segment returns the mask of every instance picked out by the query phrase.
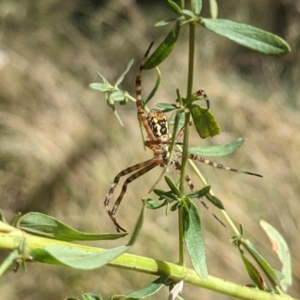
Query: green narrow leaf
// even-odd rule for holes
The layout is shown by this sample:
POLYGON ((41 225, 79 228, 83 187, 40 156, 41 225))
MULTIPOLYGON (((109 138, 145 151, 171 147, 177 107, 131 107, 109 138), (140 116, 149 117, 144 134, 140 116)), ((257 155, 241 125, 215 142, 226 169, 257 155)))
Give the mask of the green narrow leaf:
POLYGON ((167 58, 172 51, 174 47, 178 37, 180 29, 180 25, 178 21, 169 33, 165 39, 152 54, 146 62, 143 68, 146 69, 151 69, 157 66, 163 61, 167 58))
POLYGON ((256 286, 261 290, 265 290, 266 286, 264 280, 262 276, 259 272, 257 268, 246 258, 242 252, 241 250, 240 252, 241 256, 246 269, 249 276, 256 286))
MULTIPOLYGON (((170 132, 172 132, 172 137, 177 137, 178 134, 181 129, 183 128, 184 124, 184 120, 185 114, 183 111, 177 110, 174 117, 174 113, 169 119, 169 124, 170 132)), ((175 141, 177 144, 180 143, 178 140, 176 142, 174 138, 172 141, 173 144, 173 141, 175 146, 175 141)), ((171 147, 170 147, 170 148, 174 149, 171 147)))
POLYGON ((200 137, 204 139, 205 138, 209 136, 213 137, 214 136, 218 134, 220 134, 220 128, 217 122, 214 117, 208 109, 192 104, 190 110, 191 114, 195 125, 195 127, 200 137))
POLYGON ((109 84, 109 82, 107 80, 101 73, 97 72, 98 76, 100 76, 103 81, 103 83, 105 83, 109 84))
POLYGON ((157 27, 161 27, 167 25, 172 22, 177 21, 178 21, 178 20, 177 16, 176 18, 171 18, 167 20, 163 20, 158 22, 153 26, 157 27))
POLYGON ((249 25, 238 23, 229 20, 221 19, 215 19, 217 20, 202 18, 201 25, 208 29, 233 41, 241 45, 251 49, 265 54, 272 55, 279 55, 287 53, 291 51, 289 46, 286 41, 275 35, 257 28, 253 27, 249 25))
POLYGON ((34 212, 23 215, 15 226, 31 234, 46 237, 65 241, 82 240, 110 240, 115 239, 126 236, 128 233, 87 233, 78 231, 58 220, 50 216, 41 213, 34 212))
POLYGON ((116 109, 115 108, 114 104, 113 106, 111 106, 115 115, 121 126, 125 126, 124 125, 116 109))
POLYGON ((126 75, 129 71, 133 64, 134 60, 135 59, 131 59, 129 63, 127 65, 125 70, 118 79, 115 84, 115 87, 119 87, 118 86, 123 80, 126 75))
POLYGON ((191 7, 192 5, 195 14, 198 15, 200 14, 202 7, 202 0, 192 0, 191 3, 191 7))
POLYGON ((184 9, 182 10, 183 14, 184 14, 190 17, 192 19, 186 21, 190 22, 189 21, 197 18, 196 14, 194 13, 195 12, 187 9, 184 9))
POLYGON ((122 90, 118 90, 113 92, 110 94, 110 99, 113 101, 120 102, 118 101, 123 101, 125 98, 124 92, 122 90))
POLYGON ((218 198, 214 196, 209 193, 208 192, 205 196, 211 203, 220 209, 225 210, 225 209, 222 202, 218 198))
POLYGON ((103 82, 104 83, 92 83, 88 86, 90 86, 90 88, 101 91, 102 92, 106 92, 114 88, 113 87, 108 81, 107 81, 105 77, 98 72, 97 73, 101 78, 103 82))
POLYGON ((102 92, 106 92, 110 90, 111 89, 111 85, 106 83, 92 83, 88 86, 90 86, 90 88, 101 91, 102 92))
POLYGON ((103 75, 98 72, 97 71, 98 76, 100 76, 104 84, 106 84, 110 86, 111 87, 112 87, 110 83, 108 81, 103 75))
POLYGON ((148 199, 143 199, 146 208, 151 209, 153 210, 158 209, 166 205, 167 203, 167 201, 163 201, 155 200, 147 198, 148 199))
POLYGON ((218 13, 218 5, 216 0, 209 0, 210 12, 212 19, 217 19, 218 13))
POLYGON ((239 228, 240 236, 243 237, 244 235, 244 228, 242 224, 239 224, 239 228))
POLYGON ((94 253, 83 249, 78 249, 62 246, 46 246, 45 249, 51 256, 63 264, 74 268, 87 270, 101 267, 106 265, 118 256, 123 253, 127 251, 135 242, 142 226, 144 214, 144 204, 138 220, 131 238, 127 246, 121 246, 111 249, 94 253))
POLYGON ((157 91, 161 81, 161 75, 160 71, 158 67, 156 67, 157 75, 157 77, 155 85, 145 101, 144 104, 145 105, 152 99, 157 91))
POLYGON ((274 288, 276 288, 277 284, 276 280, 279 279, 281 279, 280 274, 272 268, 265 258, 258 252, 249 240, 246 240, 242 242, 244 246, 252 257, 253 257, 265 274, 268 278, 274 288))
POLYGON ((244 138, 238 138, 238 139, 222 145, 206 147, 205 148, 201 147, 190 147, 188 151, 189 153, 201 156, 223 156, 228 155, 234 152, 238 149, 244 144, 245 140, 244 138))
POLYGON ((14 265, 17 260, 21 258, 19 249, 15 249, 9 254, 7 258, 6 258, 1 262, 0 269, 0 277, 13 265, 14 265))
POLYGON ((176 197, 172 191, 167 191, 167 192, 162 190, 156 189, 154 189, 153 192, 158 196, 159 196, 160 199, 165 199, 171 202, 174 201, 178 201, 178 197, 176 197))
POLYGON ((178 209, 178 208, 182 206, 182 202, 179 202, 179 201, 170 207, 170 211, 174 211, 178 209))
POLYGON ((97 251, 85 250, 84 246, 82 246, 82 249, 77 248, 73 248, 69 246, 47 246, 42 249, 44 250, 32 250, 29 254, 34 260, 56 264, 60 264, 74 268, 88 270, 101 267, 106 265, 118 256, 130 249, 135 242, 142 225, 143 220, 144 208, 144 204, 133 234, 128 244, 111 249, 105 250, 100 249, 97 251))
POLYGON ((177 97, 176 102, 178 102, 180 105, 181 106, 185 105, 183 103, 183 99, 180 93, 179 89, 176 89, 176 93, 177 97))
POLYGON ((170 177, 166 176, 165 175, 165 180, 172 192, 180 198, 182 197, 182 195, 175 183, 174 183, 170 177))
POLYGON ((83 300, 101 300, 104 299, 100 296, 102 295, 99 295, 91 293, 86 293, 82 295, 83 300))
POLYGON ((183 215, 184 239, 190 257, 193 265, 196 272, 202 279, 206 279, 208 275, 206 260, 205 248, 203 238, 201 224, 200 219, 197 208, 193 201, 189 199, 188 209, 182 209, 183 215))
POLYGON ((128 244, 128 246, 133 246, 139 234, 143 224, 145 210, 145 206, 143 203, 142 209, 141 211, 132 235, 128 244))
POLYGON ((166 103, 157 103, 156 106, 157 107, 162 110, 163 110, 164 114, 165 113, 179 108, 174 104, 166 103))
POLYGON ((208 193, 209 193, 211 187, 210 186, 206 186, 200 190, 198 190, 187 195, 187 197, 192 198, 199 198, 203 197, 208 193))
POLYGON ((141 289, 127 294, 121 295, 113 295, 115 296, 111 297, 111 300, 128 299, 143 299, 147 297, 151 296, 157 293, 164 285, 167 279, 167 277, 166 276, 162 276, 157 279, 149 284, 149 285, 141 289))
POLYGON ((171 8, 175 13, 176 14, 180 16, 181 14, 182 16, 182 11, 180 7, 179 5, 178 7, 178 4, 170 0, 168 0, 168 3, 171 8))
POLYGON ((80 249, 71 248, 66 246, 47 246, 44 248, 46 252, 48 252, 51 256, 64 265, 74 268, 88 270, 102 267, 102 266, 106 265, 118 256, 130 249, 130 246, 123 245, 115 248, 99 252, 93 252, 80 249))
POLYGON ((286 242, 283 238, 282 236, 275 228, 265 221, 261 220, 260 223, 261 226, 264 230, 269 238, 271 242, 273 251, 277 254, 282 264, 282 270, 281 270, 284 277, 280 282, 280 284, 283 290, 286 291, 289 286, 291 286, 292 282, 292 278, 291 259, 289 250, 288 246, 286 242))
POLYGON ((172 155, 174 147, 177 141, 176 142, 177 135, 180 129, 179 127, 181 124, 182 119, 183 121, 184 115, 182 112, 178 111, 177 111, 175 115, 175 117, 173 127, 172 138, 173 136, 170 147, 170 151, 171 155, 172 155))

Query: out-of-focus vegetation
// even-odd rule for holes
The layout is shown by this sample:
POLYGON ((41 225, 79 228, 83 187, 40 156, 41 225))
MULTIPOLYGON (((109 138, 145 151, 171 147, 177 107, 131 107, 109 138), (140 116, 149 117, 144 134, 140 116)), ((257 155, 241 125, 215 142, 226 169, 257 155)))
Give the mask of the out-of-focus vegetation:
MULTIPOLYGON (((114 82, 131 58, 139 62, 150 41, 160 42, 164 35, 153 24, 168 17, 164 3, 124 1, 15 1, 1 0, 0 5, 0 131, 0 175, 1 209, 6 218, 10 219, 16 212, 38 211, 47 213, 81 230, 106 232, 115 230, 103 207, 104 197, 115 175, 126 167, 151 157, 150 151, 144 152, 134 104, 117 107, 125 126, 121 127, 102 96, 88 87, 89 83, 97 81, 96 70, 114 82)), ((231 42, 199 28, 197 40, 197 67, 195 71, 197 87, 205 90, 211 101, 211 109, 218 120, 223 132, 220 136, 209 141, 200 141, 195 134, 190 143, 195 146, 224 143, 240 136, 248 138, 246 145, 234 155, 218 158, 218 162, 263 174, 265 179, 259 179, 200 166, 203 173, 219 198, 223 201, 228 213, 236 222, 244 225, 245 233, 267 258, 280 269, 275 256, 267 247, 268 243, 258 223, 260 219, 266 220, 280 231, 289 245, 292 257, 294 284, 290 291, 291 296, 299 296, 300 260, 299 213, 300 171, 300 103, 299 99, 300 65, 300 5, 300 1, 227 1, 219 5, 220 16, 256 26, 282 36, 291 45, 292 53, 282 57, 268 57, 237 46, 231 42)), ((79 297, 84 292, 101 293, 104 297, 141 288, 154 278, 107 267, 87 272, 34 263, 28 265, 28 274, 21 270, 17 273, 9 272, 2 277, 0 295, 6 299, 62 299, 68 296, 79 297)), ((204 229, 210 274, 242 284, 250 282, 237 253, 229 242, 231 231, 221 226, 199 205, 204 229)), ((155 258, 177 262, 177 231, 176 216, 159 211, 148 212, 139 240, 131 252, 155 258)), ((186 85, 187 44, 182 38, 169 59, 161 65, 162 83, 156 98, 157 102, 171 101, 176 97, 175 88, 183 90, 186 85)), ((155 170, 131 184, 118 213, 119 221, 130 231, 139 214, 141 201, 162 170, 155 170)), ((227 297, 185 285, 183 293, 186 299, 210 298, 223 300, 227 297)), ((138 63, 125 80, 123 88, 134 93, 134 78, 138 63)), ((145 96, 152 86, 155 77, 146 73, 142 78, 145 96)), ((103 247, 111 247, 120 241, 95 244, 103 247)), ((160 297, 166 297, 167 290, 160 292, 160 297)))

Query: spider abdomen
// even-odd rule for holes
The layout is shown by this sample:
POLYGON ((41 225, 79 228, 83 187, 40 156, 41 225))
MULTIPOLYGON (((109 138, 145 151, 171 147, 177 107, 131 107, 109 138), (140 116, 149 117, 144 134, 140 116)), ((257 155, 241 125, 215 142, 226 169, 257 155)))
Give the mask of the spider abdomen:
POLYGON ((166 116, 161 110, 157 109, 152 109, 148 115, 147 118, 148 123, 151 129, 151 130, 156 138, 163 141, 167 141, 169 138, 169 131, 167 118, 166 116))

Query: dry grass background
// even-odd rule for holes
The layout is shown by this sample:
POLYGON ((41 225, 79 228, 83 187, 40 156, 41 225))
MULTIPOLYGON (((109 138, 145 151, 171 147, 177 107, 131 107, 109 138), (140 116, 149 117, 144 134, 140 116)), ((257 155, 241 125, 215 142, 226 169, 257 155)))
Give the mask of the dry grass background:
MULTIPOLYGON (((0 4, 0 176, 1 210, 8 220, 17 212, 38 211, 47 213, 81 230, 110 232, 114 229, 103 208, 102 201, 114 177, 121 169, 151 157, 151 153, 143 150, 134 104, 117 107, 125 126, 121 128, 101 94, 88 88, 88 84, 99 80, 95 74, 98 70, 113 83, 132 57, 139 62, 151 39, 160 42, 169 28, 153 29, 153 23, 170 16, 165 4, 136 3, 132 0, 112 1, 16 1, 2 0, 0 4)), ((215 170, 201 165, 201 170, 216 194, 223 202, 229 214, 237 224, 242 223, 245 227, 245 234, 271 263, 280 268, 267 239, 258 224, 261 219, 268 221, 282 233, 291 249, 294 281, 290 294, 299 298, 300 268, 299 205, 300 175, 299 50, 299 1, 268 1, 254 4, 250 1, 228 1, 220 7, 221 16, 253 25, 281 35, 291 44, 293 52, 283 57, 266 57, 241 48, 224 39, 199 29, 197 39, 197 61, 195 71, 195 89, 204 88, 211 100, 211 109, 222 128, 223 134, 209 141, 203 141, 192 135, 191 142, 192 146, 224 143, 241 136, 248 138, 245 146, 231 156, 219 158, 217 162, 263 174, 263 179, 215 170)), ((69 296, 78 297, 85 292, 101 293, 105 297, 138 289, 152 281, 153 277, 107 267, 97 270, 85 272, 59 267, 33 263, 28 265, 28 273, 8 271, 1 279, 0 297, 7 299, 63 299, 69 296)), ((231 231, 223 228, 199 205, 204 229, 210 274, 242 284, 249 281, 236 250, 229 242, 231 231)), ((132 248, 131 253, 177 262, 177 228, 176 213, 165 216, 163 210, 147 211, 145 223, 137 244, 132 248)), ((161 67, 163 79, 155 101, 161 102, 172 101, 175 97, 175 89, 179 88, 184 95, 186 84, 187 43, 183 33, 172 56, 161 67)), ((131 231, 141 207, 141 200, 162 170, 155 170, 131 184, 118 213, 119 220, 124 227, 131 231)), ((186 285, 183 294, 186 299, 227 299, 228 297, 186 285)), ((134 78, 137 67, 137 62, 122 87, 134 94, 134 78)), ((143 75, 144 93, 151 88, 155 75, 149 71, 143 75)), ((109 247, 126 242, 122 241, 92 243, 102 247, 109 247)), ((165 299, 168 291, 164 290, 152 299, 165 299)), ((1 253, 2 260, 8 254, 1 253)), ((197 186, 197 178, 192 176, 197 186)))

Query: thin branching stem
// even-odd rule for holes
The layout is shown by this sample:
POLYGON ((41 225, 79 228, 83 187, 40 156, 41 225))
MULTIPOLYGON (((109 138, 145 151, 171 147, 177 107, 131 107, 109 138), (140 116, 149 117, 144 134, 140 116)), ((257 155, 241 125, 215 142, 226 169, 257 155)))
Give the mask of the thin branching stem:
MULTIPOLYGON (((182 280, 190 284, 201 287, 230 296, 242 299, 273 300, 297 300, 287 295, 282 295, 272 294, 252 288, 235 284, 213 276, 209 276, 204 280, 200 278, 194 270, 171 263, 167 261, 161 261, 126 253, 119 256, 111 261, 108 265, 109 266, 157 276, 162 276, 167 275, 176 282, 182 280)), ((64 263, 49 256, 48 251, 55 248, 69 249, 73 255, 78 251, 84 251, 86 258, 89 255, 95 256, 107 251, 106 249, 89 246, 32 235, 25 232, 17 228, 12 227, 0 221, 0 249, 15 253, 15 257, 19 257, 18 247, 26 238, 26 247, 27 251, 30 256, 30 261, 33 261, 57 265, 65 265, 64 263)), ((14 259, 12 253, 3 264, 2 269, 6 270, 14 259)))

